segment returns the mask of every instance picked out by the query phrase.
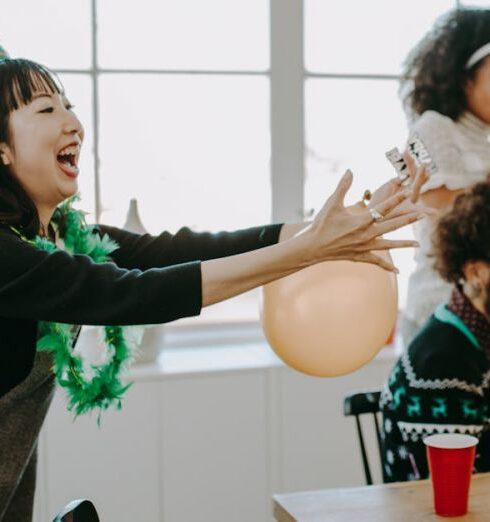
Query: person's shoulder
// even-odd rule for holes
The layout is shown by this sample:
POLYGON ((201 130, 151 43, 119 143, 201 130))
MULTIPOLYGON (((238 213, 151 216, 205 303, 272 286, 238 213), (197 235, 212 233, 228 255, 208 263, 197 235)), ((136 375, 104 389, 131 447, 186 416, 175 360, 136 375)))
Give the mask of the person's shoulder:
POLYGON ((436 111, 432 110, 428 110, 423 112, 415 122, 415 125, 436 125, 434 124, 449 126, 453 127, 455 125, 455 121, 449 117, 436 111))
POLYGON ((24 272, 29 269, 37 263, 41 262, 47 253, 42 252, 23 236, 21 230, 14 230, 8 225, 0 224, 0 274, 3 282, 11 277, 17 277, 19 273, 24 272))
POLYGON ((456 130, 456 123, 449 117, 433 110, 427 110, 416 119, 411 128, 412 132, 422 132, 426 133, 437 132, 450 132, 456 130))
POLYGON ((429 319, 424 327, 413 340, 408 348, 408 353, 413 364, 417 367, 419 371, 440 374, 439 377, 454 377, 461 373, 469 373, 479 375, 481 371, 488 368, 488 361, 482 350, 473 345, 466 335, 453 325, 439 320, 433 315, 429 319))
POLYGON ((10 225, 4 223, 0 223, 0 241, 5 242, 3 241, 14 242, 22 242, 21 236, 22 232, 16 229, 10 225))
POLYGON ((20 255, 25 253, 40 252, 39 248, 34 245, 34 239, 26 236, 22 228, 14 227, 8 224, 4 224, 0 223, 0 251, 4 254, 3 258, 4 260, 9 252, 14 260, 16 255, 20 255))
POLYGON ((410 348, 414 353, 421 350, 434 352, 443 351, 446 353, 455 349, 469 346, 473 346, 465 334, 451 324, 437 319, 433 314, 427 321, 423 327, 412 341, 410 348))
POLYGON ((418 135, 426 147, 432 159, 435 163, 437 167, 437 172, 429 177, 429 181, 422 187, 422 192, 426 192, 440 187, 445 186, 451 190, 462 188, 467 185, 466 172, 461 162, 461 151, 459 145, 459 136, 460 132, 455 122, 450 118, 435 111, 425 111, 410 129, 410 136, 418 135))

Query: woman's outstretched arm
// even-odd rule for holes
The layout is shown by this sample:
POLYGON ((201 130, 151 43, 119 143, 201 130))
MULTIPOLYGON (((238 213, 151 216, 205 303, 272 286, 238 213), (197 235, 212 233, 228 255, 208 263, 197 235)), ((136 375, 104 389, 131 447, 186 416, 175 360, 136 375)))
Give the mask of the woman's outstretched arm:
POLYGON ((327 201, 313 222, 303 227, 299 225, 287 229, 279 243, 265 248, 242 254, 203 262, 201 267, 202 275, 202 305, 206 306, 229 298, 322 261, 341 260, 350 260, 375 264, 387 270, 396 271, 395 267, 388 261, 373 252, 376 251, 417 246, 416 242, 406 240, 394 241, 383 239, 382 235, 412 223, 425 216, 410 204, 403 209, 402 205, 412 194, 408 191, 400 191, 376 206, 376 210, 385 217, 381 222, 375 222, 368 209, 348 208, 344 207, 344 198, 352 182, 352 175, 349 171, 342 179, 335 192, 327 201))

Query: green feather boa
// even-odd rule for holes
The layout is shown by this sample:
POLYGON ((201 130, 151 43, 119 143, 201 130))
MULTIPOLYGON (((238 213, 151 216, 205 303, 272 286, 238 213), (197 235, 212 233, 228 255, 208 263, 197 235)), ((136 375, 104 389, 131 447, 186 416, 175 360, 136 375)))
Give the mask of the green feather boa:
MULTIPOLYGON (((104 326, 104 340, 108 353, 107 362, 101 365, 91 365, 91 372, 85 370, 82 358, 73 352, 73 325, 53 322, 38 321, 38 332, 37 351, 53 353, 54 365, 53 370, 58 384, 68 392, 68 409, 77 416, 95 410, 99 410, 99 422, 102 411, 112 406, 120 410, 122 396, 131 384, 122 384, 120 376, 122 371, 133 358, 136 340, 127 334, 128 327, 104 326), (87 373, 93 374, 88 378, 87 373)), ((80 254, 89 256, 94 262, 99 263, 110 261, 109 255, 118 248, 118 244, 107 235, 102 236, 94 231, 95 226, 86 224, 84 211, 72 209, 72 203, 79 198, 75 196, 67 200, 58 207, 53 220, 55 224, 63 223, 63 234, 64 250, 71 254, 80 254)), ((45 251, 52 252, 59 250, 57 246, 47 238, 38 236, 32 240, 27 239, 16 228, 11 228, 24 240, 45 251)))

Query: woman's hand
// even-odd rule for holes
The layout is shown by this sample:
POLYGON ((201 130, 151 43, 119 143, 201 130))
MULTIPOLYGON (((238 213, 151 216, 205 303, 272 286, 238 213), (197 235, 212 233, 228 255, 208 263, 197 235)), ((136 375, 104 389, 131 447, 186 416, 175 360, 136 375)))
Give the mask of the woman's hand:
POLYGON ((409 153, 405 152, 403 156, 408 167, 409 175, 409 184, 404 186, 398 177, 392 179, 377 189, 372 196, 369 205, 370 207, 375 206, 384 200, 404 190, 409 192, 409 197, 401 204, 396 208, 395 212, 388 216, 393 217, 401 211, 417 211, 431 217, 438 213, 424 200, 420 201, 421 197, 421 190, 424 184, 428 179, 425 166, 417 167, 409 153))
MULTIPOLYGON (((427 191, 420 197, 421 203, 429 218, 433 221, 444 211, 453 205, 454 201, 458 195, 464 192, 464 189, 456 190, 451 190, 444 186, 427 191)), ((417 169, 411 155, 406 151, 404 154, 404 158, 407 164, 410 178, 415 180, 416 178, 417 169)))
POLYGON ((421 169, 412 189, 408 190, 392 180, 377 190, 369 209, 361 209, 357 207, 345 207, 344 202, 345 196, 352 183, 352 173, 348 170, 341 180, 335 192, 327 201, 312 223, 300 233, 308 245, 305 255, 311 256, 310 264, 321 261, 342 259, 372 263, 391 271, 398 271, 391 263, 372 252, 375 251, 418 246, 418 242, 407 240, 385 240, 381 236, 425 217, 424 211, 412 201, 417 200, 420 187, 425 181, 425 172, 421 169), (373 210, 382 216, 382 220, 376 221, 371 213, 373 210))
POLYGON ((409 183, 407 186, 403 186, 402 181, 397 177, 390 180, 381 186, 372 194, 370 202, 372 205, 376 205, 381 202, 394 195, 401 190, 408 188, 412 193, 408 203, 416 204, 419 200, 421 188, 428 179, 425 167, 426 166, 416 167, 410 155, 406 152, 403 156, 407 165, 409 174, 409 183))
MULTIPOLYGON (((410 196, 407 199, 395 208, 398 213, 401 209, 404 213, 410 210, 414 212, 424 213, 430 216, 434 211, 430 207, 423 204, 417 204, 420 196, 420 192, 421 188, 428 178, 424 167, 416 168, 410 156, 407 162, 413 180, 409 187, 404 187, 398 177, 392 179, 380 186, 371 196, 369 204, 369 208, 373 208, 384 201, 393 196, 407 190, 410 196)), ((303 230, 312 223, 310 222, 304 222, 304 223, 286 224, 282 226, 279 241, 283 241, 289 239, 303 230)), ((362 202, 357 204, 358 209, 365 208, 365 206, 362 202)))
POLYGON ((418 209, 414 210, 413 206, 402 208, 412 192, 404 189, 396 189, 394 194, 382 200, 370 209, 356 207, 345 207, 344 198, 352 183, 352 174, 349 170, 343 177, 334 193, 327 201, 312 223, 308 224, 301 230, 302 225, 290 226, 282 235, 281 241, 274 245, 237 255, 204 261, 201 265, 202 281, 202 306, 210 305, 291 274, 322 261, 337 260, 359 261, 377 265, 387 270, 398 272, 391 262, 375 253, 377 251, 418 246, 417 242, 408 240, 384 240, 382 235, 412 223, 425 216, 418 209))

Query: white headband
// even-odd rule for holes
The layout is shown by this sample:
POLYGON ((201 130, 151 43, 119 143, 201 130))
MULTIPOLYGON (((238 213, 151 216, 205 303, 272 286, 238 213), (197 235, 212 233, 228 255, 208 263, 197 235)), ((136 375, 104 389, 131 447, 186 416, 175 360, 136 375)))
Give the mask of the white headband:
POLYGON ((467 62, 465 66, 466 71, 467 70, 471 68, 478 62, 489 55, 490 55, 490 42, 477 49, 472 55, 471 55, 467 62))

